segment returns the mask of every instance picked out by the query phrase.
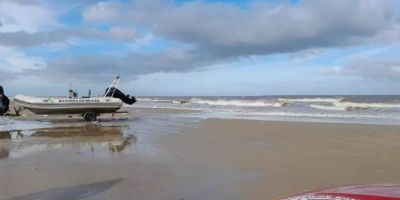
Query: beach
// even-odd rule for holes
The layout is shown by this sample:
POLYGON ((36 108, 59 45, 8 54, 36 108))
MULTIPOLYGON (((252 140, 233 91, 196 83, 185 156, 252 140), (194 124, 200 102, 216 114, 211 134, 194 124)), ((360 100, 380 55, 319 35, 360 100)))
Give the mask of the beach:
POLYGON ((305 200, 400 200, 400 0, 324 0, 58 0, 0 0, 0 200, 305 200))
POLYGON ((354 184, 400 183, 399 173, 400 147, 400 127, 395 125, 378 125, 250 120, 246 119, 222 119, 195 117, 197 112, 168 109, 136 108, 125 108, 130 114, 115 117, 103 116, 98 122, 90 123, 83 122, 79 117, 26 116, 20 119, 10 119, 10 123, 30 124, 34 121, 40 125, 22 130, 1 131, 0 148, 0 199, 191 199, 277 199, 289 195, 317 189, 354 184))

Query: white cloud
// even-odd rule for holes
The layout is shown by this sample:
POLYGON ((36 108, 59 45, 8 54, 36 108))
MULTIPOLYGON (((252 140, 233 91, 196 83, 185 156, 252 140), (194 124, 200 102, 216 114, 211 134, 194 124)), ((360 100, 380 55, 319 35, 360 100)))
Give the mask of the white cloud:
POLYGON ((101 21, 115 19, 118 15, 118 13, 117 4, 112 3, 108 2, 98 2, 98 3, 86 9, 83 14, 83 18, 86 20, 95 21, 101 21))
POLYGON ((46 63, 42 58, 32 57, 28 56, 14 48, 0 46, 0 70, 8 71, 11 73, 18 73, 24 71, 22 70, 31 69, 41 69, 45 67, 46 67, 46 63))
POLYGON ((127 26, 114 26, 110 28, 109 32, 111 36, 111 37, 125 41, 129 41, 134 42, 137 38, 137 34, 134 28, 127 26))
POLYGON ((57 25, 55 18, 56 18, 56 13, 42 4, 30 3, 22 3, 19 1, 0 1, 0 21, 2 26, 0 28, 0 32, 8 32, 25 31, 30 33, 35 32, 42 30, 47 30, 57 25))

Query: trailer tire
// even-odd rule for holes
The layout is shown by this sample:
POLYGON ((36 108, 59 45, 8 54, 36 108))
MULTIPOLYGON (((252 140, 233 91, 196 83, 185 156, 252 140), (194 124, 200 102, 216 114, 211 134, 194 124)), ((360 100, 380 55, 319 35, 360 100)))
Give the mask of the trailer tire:
POLYGON ((93 112, 85 112, 84 114, 83 112, 83 116, 85 120, 85 121, 92 122, 90 121, 95 121, 97 118, 97 114, 93 112))

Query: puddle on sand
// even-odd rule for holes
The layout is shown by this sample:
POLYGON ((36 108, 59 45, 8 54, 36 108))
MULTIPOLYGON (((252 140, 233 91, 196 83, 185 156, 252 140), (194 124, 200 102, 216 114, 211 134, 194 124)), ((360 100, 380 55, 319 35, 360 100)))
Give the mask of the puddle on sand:
POLYGON ((31 117, 26 119, 14 119, 10 118, 0 119, 0 159, 15 158, 19 158, 37 152, 53 149, 58 149, 67 150, 84 155, 94 155, 101 158, 107 158, 111 155, 119 153, 129 154, 133 153, 139 155, 152 155, 158 152, 158 148, 153 145, 153 139, 161 135, 165 135, 183 133, 186 128, 195 128, 198 124, 196 119, 179 115, 168 113, 158 113, 154 112, 150 114, 146 112, 141 113, 136 111, 131 114, 127 115, 122 118, 101 118, 99 121, 90 123, 85 122, 80 118, 70 118, 66 116, 54 116, 41 119, 40 116, 31 117), (140 137, 140 144, 135 143, 140 137))
POLYGON ((134 135, 129 133, 125 133, 127 126, 118 126, 114 125, 106 126, 98 124, 86 124, 78 126, 66 126, 47 128, 42 128, 31 130, 0 131, 0 159, 15 158, 22 157, 32 153, 49 149, 61 149, 72 150, 82 154, 87 153, 93 153, 96 151, 103 153, 106 151, 113 153, 121 152, 131 145, 137 142, 137 137, 134 135))
POLYGON ((49 122, 38 121, 24 120, 17 120, 7 117, 0 117, 0 132, 13 131, 18 130, 22 131, 23 130, 29 130, 41 128, 46 128, 54 126, 49 122))

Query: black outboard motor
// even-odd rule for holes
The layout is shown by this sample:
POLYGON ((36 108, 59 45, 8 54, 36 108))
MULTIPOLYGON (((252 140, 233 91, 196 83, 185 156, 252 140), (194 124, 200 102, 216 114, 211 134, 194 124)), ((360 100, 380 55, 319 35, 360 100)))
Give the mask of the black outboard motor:
POLYGON ((10 103, 9 98, 4 94, 4 90, 2 86, 0 86, 0 115, 4 115, 9 109, 9 105, 10 103))
POLYGON ((107 93, 105 96, 110 97, 118 98, 122 100, 125 103, 131 105, 135 103, 136 102, 136 98, 132 96, 131 98, 130 95, 126 95, 119 90, 119 89, 112 87, 111 89, 107 88, 105 92, 107 93), (108 90, 108 93, 107 92, 108 90))

